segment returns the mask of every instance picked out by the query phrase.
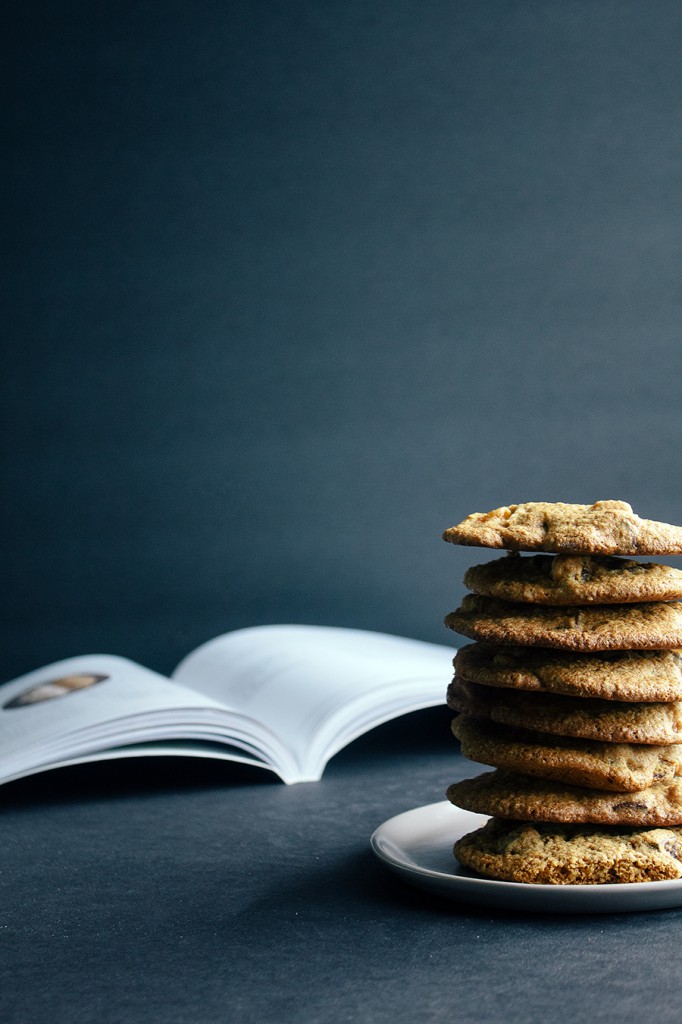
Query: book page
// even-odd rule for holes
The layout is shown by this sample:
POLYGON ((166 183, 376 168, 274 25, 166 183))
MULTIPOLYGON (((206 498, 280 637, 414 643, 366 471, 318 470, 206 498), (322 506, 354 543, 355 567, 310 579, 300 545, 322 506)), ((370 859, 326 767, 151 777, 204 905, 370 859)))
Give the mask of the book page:
MULTIPOLYGON (((342 722, 344 709, 361 708, 358 736, 375 724, 406 711, 445 703, 446 688, 451 679, 454 648, 383 634, 341 628, 292 625, 275 625, 249 628, 224 635, 206 643, 186 657, 176 669, 171 678, 261 722, 282 738, 297 757, 300 768, 318 777, 326 757, 325 749, 314 748, 314 739, 324 725, 338 717, 342 722), (314 750, 315 767, 309 763, 308 753, 314 750)), ((325 742, 332 749, 339 749, 332 734, 325 742)))
POLYGON ((181 713, 183 717, 198 707, 222 711, 222 706, 205 695, 200 696, 163 676, 126 659, 114 656, 97 654, 67 659, 41 668, 0 686, 0 750, 3 766, 17 756, 34 758, 42 750, 60 744, 69 745, 77 735, 101 728, 106 723, 171 711, 181 713))

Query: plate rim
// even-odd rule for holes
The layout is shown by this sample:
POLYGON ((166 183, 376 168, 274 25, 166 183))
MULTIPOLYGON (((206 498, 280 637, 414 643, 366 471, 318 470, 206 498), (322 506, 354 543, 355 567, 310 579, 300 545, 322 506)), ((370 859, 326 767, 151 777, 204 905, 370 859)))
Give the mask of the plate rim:
MULTIPOLYGON (((635 904, 638 897, 679 893, 679 905, 682 905, 682 878, 643 882, 554 885, 549 883, 532 883, 514 882, 441 871, 408 859, 399 843, 391 839, 392 847, 403 855, 397 856, 382 845, 388 830, 422 818, 437 817, 438 822, 448 807, 452 812, 454 826, 452 841, 448 844, 451 851, 457 837, 457 819, 465 815, 470 819, 473 814, 458 807, 445 800, 414 807, 394 815, 382 822, 371 834, 370 845, 375 855, 389 867, 416 880, 416 885, 426 879, 439 883, 439 888, 451 889, 454 899, 458 892, 468 895, 493 896, 498 893, 503 900, 504 893, 532 903, 533 897, 550 898, 551 903, 571 903, 573 899, 582 898, 586 902, 594 902, 596 911, 603 910, 607 902, 633 896, 635 904)), ((483 824, 490 816, 474 815, 483 824)), ((452 853, 453 865, 459 864, 452 853)), ((427 835, 426 824, 421 829, 427 835)), ((640 909, 654 909, 650 906, 640 909)))

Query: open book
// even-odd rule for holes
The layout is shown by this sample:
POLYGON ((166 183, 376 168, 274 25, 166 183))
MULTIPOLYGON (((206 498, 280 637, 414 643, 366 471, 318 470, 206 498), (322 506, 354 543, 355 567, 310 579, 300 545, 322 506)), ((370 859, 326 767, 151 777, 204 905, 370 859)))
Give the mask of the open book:
POLYGON ((289 625, 244 628, 207 642, 185 657, 169 678, 126 659, 109 655, 80 656, 54 663, 0 686, 0 783, 48 769, 108 758, 161 754, 204 756, 237 761, 272 769, 286 783, 319 780, 329 759, 348 743, 379 724, 411 711, 442 704, 452 673, 453 648, 382 634, 342 628, 289 625))

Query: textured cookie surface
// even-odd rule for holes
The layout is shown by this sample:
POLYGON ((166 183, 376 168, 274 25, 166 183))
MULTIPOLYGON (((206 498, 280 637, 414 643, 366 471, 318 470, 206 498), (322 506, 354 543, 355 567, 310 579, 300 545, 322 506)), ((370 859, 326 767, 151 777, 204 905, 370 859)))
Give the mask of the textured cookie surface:
POLYGON ((591 654, 563 651, 476 643, 462 646, 458 651, 454 662, 457 674, 483 685, 531 691, 547 692, 587 698, 595 697, 610 700, 645 702, 682 701, 682 652, 675 650, 610 651, 591 654))
POLYGON ((677 778, 634 793, 616 793, 569 785, 497 769, 473 778, 454 783, 447 790, 447 797, 454 804, 464 809, 494 817, 526 821, 609 824, 639 827, 650 826, 682 826, 682 780, 677 778))
POLYGON ((598 790, 629 792, 645 789, 658 782, 667 781, 682 773, 682 745, 643 745, 603 742, 538 733, 526 729, 502 725, 462 714, 452 722, 452 731, 461 743, 462 754, 470 760, 516 772, 598 790))
POLYGON ((465 585, 475 593, 512 602, 529 602, 550 605, 575 605, 637 603, 655 601, 674 601, 682 598, 682 571, 673 567, 610 556, 544 555, 508 556, 470 568, 464 578, 465 585))
POLYGON ((682 877, 682 828, 634 829, 517 822, 492 819, 484 827, 461 838, 454 846, 454 854, 462 864, 486 876, 508 881, 541 884, 601 884, 655 881, 682 877))
POLYGON ((682 528, 640 518, 627 502, 615 500, 603 500, 590 505, 560 503, 532 502, 501 507, 485 513, 474 513, 444 532, 443 537, 446 541, 459 544, 519 550, 582 554, 658 555, 682 553, 682 528))
POLYGON ((460 608, 446 616, 445 622, 448 627, 472 639, 498 644, 558 648, 586 651, 622 649, 643 649, 679 648, 682 644, 682 606, 679 602, 560 607, 505 602, 477 595, 470 594, 465 596, 460 608))
POLYGON ((624 743, 665 745, 682 743, 682 702, 664 703, 634 703, 562 696, 551 694, 516 691, 481 685, 456 677, 447 690, 447 704, 455 711, 507 725, 553 734, 612 743, 624 743))

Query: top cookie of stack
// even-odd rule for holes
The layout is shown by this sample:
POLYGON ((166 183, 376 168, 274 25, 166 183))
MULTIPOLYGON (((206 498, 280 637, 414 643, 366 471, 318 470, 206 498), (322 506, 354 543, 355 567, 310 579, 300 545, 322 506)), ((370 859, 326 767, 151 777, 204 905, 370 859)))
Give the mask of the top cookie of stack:
POLYGON ((628 503, 618 500, 602 500, 591 505, 533 502, 501 507, 486 513, 474 513, 457 525, 446 530, 442 538, 452 543, 524 551, 542 551, 550 553, 648 555, 663 555, 682 554, 682 528, 643 519, 636 515, 628 503))
POLYGON ((592 506, 527 502, 473 515, 445 532, 444 539, 455 543, 509 549, 510 555, 467 571, 464 584, 473 592, 446 619, 446 625, 477 642, 461 649, 455 660, 456 674, 448 692, 448 704, 460 713, 452 726, 466 756, 498 770, 452 785, 447 794, 454 804, 493 817, 485 828, 457 842, 456 854, 462 862, 487 875, 516 881, 578 883, 651 880, 682 876, 682 656, 682 570, 620 557, 635 554, 682 554, 682 528, 640 519, 624 501, 599 501, 592 506), (547 552, 524 558, 519 551, 547 552))

